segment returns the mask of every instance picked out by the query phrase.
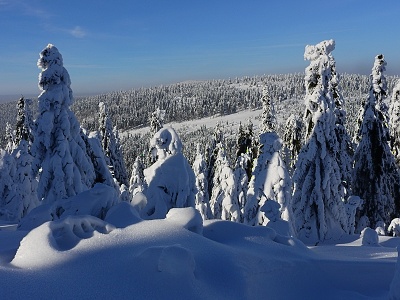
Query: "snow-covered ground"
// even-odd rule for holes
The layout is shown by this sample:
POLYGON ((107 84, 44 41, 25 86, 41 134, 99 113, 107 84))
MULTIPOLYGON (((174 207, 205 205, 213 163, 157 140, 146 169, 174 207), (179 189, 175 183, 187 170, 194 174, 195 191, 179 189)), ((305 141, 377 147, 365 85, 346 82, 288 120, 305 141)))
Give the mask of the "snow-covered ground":
POLYGON ((396 248, 400 243, 400 238, 380 237, 378 246, 362 246, 358 236, 349 236, 341 241, 311 247, 307 247, 298 240, 280 235, 268 227, 252 227, 228 221, 206 221, 203 226, 193 208, 175 209, 168 214, 166 219, 141 221, 131 210, 127 209, 128 203, 122 203, 110 210, 105 222, 90 216, 70 216, 62 220, 47 222, 29 232, 15 230, 14 226, 6 225, 0 226, 0 290, 2 299, 387 299, 391 282, 394 276, 397 256, 396 248))

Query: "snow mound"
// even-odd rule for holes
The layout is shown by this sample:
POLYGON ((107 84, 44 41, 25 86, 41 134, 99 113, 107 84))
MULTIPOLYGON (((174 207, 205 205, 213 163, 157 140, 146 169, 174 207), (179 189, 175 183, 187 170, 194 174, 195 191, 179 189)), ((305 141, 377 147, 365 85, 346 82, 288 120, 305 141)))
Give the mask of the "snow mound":
POLYGON ((246 251, 254 251, 264 249, 265 245, 269 247, 270 254, 274 253, 279 254, 285 253, 296 256, 300 255, 304 257, 304 255, 308 256, 311 252, 301 241, 292 237, 280 235, 273 229, 263 226, 250 226, 234 222, 217 220, 206 220, 204 223, 203 235, 207 238, 220 243, 223 244, 246 249, 246 251))
POLYGON ((374 230, 368 227, 367 227, 363 229, 360 236, 362 245, 365 246, 379 246, 379 240, 378 233, 374 230))
POLYGON ((180 225, 185 228, 195 233, 202 234, 203 230, 203 220, 199 211, 191 206, 186 208, 172 208, 166 216, 167 220, 175 223, 180 225))
POLYGON ((108 210, 119 201, 119 199, 115 189, 107 185, 98 183, 91 189, 83 192, 73 197, 66 199, 58 200, 50 204, 43 204, 32 210, 26 217, 22 219, 18 227, 19 230, 24 230, 29 231, 41 225, 46 222, 61 219, 71 215, 90 215, 102 219, 106 216, 108 210))
POLYGON ((115 227, 93 216, 69 216, 61 220, 47 222, 31 231, 22 240, 15 256, 11 263, 16 267, 25 268, 31 268, 47 266, 60 262, 61 256, 59 251, 66 251, 73 248, 83 239, 88 239, 94 237, 96 233, 107 234, 114 230, 115 227))
POLYGON ((118 228, 124 228, 130 225, 135 224, 141 221, 142 221, 137 211, 130 203, 126 202, 122 202, 112 207, 107 213, 106 218, 105 216, 105 221, 113 225, 118 228))
POLYGON ((164 272, 168 273, 172 275, 181 276, 187 276, 194 277, 195 265, 195 260, 191 252, 180 245, 172 245, 174 246, 165 247, 163 248, 158 261, 158 269, 160 272, 164 272))

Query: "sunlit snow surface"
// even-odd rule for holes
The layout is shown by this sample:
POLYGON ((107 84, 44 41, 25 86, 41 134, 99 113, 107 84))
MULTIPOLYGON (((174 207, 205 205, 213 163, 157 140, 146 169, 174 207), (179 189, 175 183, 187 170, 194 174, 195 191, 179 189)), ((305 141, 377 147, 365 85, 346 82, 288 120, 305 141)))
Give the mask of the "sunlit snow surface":
POLYGON ((340 245, 328 244, 308 248, 298 240, 279 235, 268 227, 252 227, 228 221, 206 221, 203 227, 201 217, 191 208, 171 210, 166 219, 141 221, 135 214, 128 213, 122 208, 112 211, 112 220, 118 220, 127 227, 120 228, 91 216, 70 216, 60 220, 47 222, 29 232, 0 229, 0 289, 3 299, 180 299, 322 299, 386 299, 394 273, 397 251, 398 238, 380 237, 380 246, 361 246, 361 242, 355 235, 340 245))

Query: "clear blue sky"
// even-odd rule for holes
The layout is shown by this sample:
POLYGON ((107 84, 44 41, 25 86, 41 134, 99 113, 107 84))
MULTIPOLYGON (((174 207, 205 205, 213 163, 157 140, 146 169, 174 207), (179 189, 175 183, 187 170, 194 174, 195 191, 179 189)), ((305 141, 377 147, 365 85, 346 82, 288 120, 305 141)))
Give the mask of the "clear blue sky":
POLYGON ((75 95, 173 83, 188 80, 215 79, 247 75, 256 75, 295 72, 303 72, 307 64, 303 58, 305 44, 315 44, 326 39, 333 39, 337 42, 334 54, 339 72, 370 73, 375 54, 383 53, 388 63, 387 74, 400 75, 400 1, 392 0, 380 2, 369 0, 314 0, 310 1, 291 0, 248 0, 244 1, 226 0, 179 0, 157 1, 152 0, 128 1, 70 0, 66 1, 30 0, 0 0, 0 95, 15 94, 39 94, 37 78, 40 71, 36 65, 41 50, 49 43, 54 44, 63 55, 64 65, 70 74, 75 95))

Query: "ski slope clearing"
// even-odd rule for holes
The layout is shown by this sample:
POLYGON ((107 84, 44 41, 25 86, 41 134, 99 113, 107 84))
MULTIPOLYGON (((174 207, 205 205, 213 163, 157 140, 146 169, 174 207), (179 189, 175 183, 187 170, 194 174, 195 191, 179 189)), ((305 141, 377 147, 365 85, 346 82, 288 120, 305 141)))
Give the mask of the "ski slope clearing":
POLYGON ((6 225, 0 227, 0 289, 5 299, 180 299, 387 299, 391 283, 395 273, 397 254, 396 248, 400 243, 400 238, 380 237, 377 246, 364 246, 358 236, 348 236, 340 242, 309 247, 295 239, 277 234, 273 229, 264 226, 252 227, 232 222, 217 220, 201 222, 197 211, 192 208, 172 209, 165 219, 141 221, 134 213, 128 214, 126 208, 118 209, 118 204, 111 212, 112 217, 101 220, 92 216, 76 215, 45 223, 28 232, 6 225), (117 224, 111 224, 106 220, 119 220, 117 224))

